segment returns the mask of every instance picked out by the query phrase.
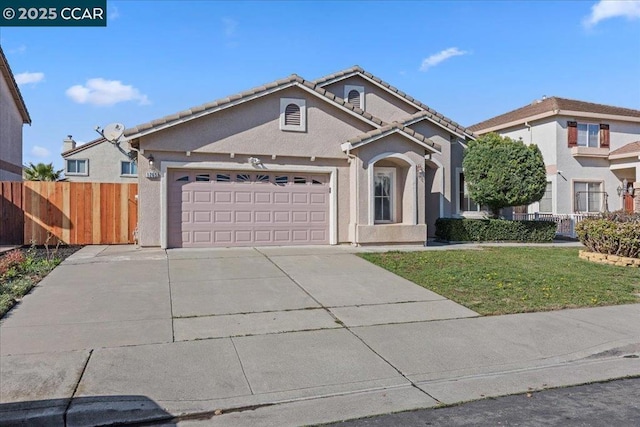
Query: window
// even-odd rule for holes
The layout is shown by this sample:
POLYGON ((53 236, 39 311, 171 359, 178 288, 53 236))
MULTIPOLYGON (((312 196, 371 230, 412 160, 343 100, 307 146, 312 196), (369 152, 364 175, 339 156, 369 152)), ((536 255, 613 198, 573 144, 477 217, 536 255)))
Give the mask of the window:
POLYGON ((351 104, 363 110, 365 109, 365 98, 364 87, 362 86, 349 85, 345 85, 344 90, 344 99, 351 104))
POLYGON ((276 186, 277 185, 285 186, 288 182, 288 176, 276 176, 275 179, 276 186))
POLYGON ((196 182, 209 182, 210 180, 210 174, 196 174, 195 178, 196 182))
POLYGON ((294 184, 306 184, 307 180, 306 177, 296 176, 294 176, 293 180, 294 184))
POLYGON ((84 160, 68 159, 67 162, 67 168, 66 173, 70 175, 88 175, 88 160, 84 160))
POLYGON ((578 123, 577 126, 578 132, 578 136, 577 145, 587 147, 599 147, 599 125, 595 124, 588 124, 578 123))
POLYGON ((302 132, 306 131, 306 102, 304 99, 286 98, 280 98, 280 129, 287 131, 298 131, 302 132))
POLYGON ((217 173, 216 176, 216 182, 230 182, 230 174, 221 173, 217 173))
POLYGON ((468 191, 467 184, 464 179, 464 173, 460 171, 459 176, 459 185, 458 189, 459 193, 459 212, 479 212, 485 210, 479 205, 469 196, 468 191))
POLYGON ((574 199, 575 205, 574 210, 577 212, 595 213, 604 211, 606 203, 606 194, 602 190, 602 182, 574 182, 574 199))
POLYGON ((575 147, 608 148, 609 146, 610 137, 609 124, 579 123, 575 121, 567 121, 568 147, 575 147))
POLYGON ((374 172, 374 222, 383 223, 393 222, 394 218, 394 204, 395 168, 376 168, 374 172))
POLYGON ((259 183, 268 183, 269 181, 269 177, 268 175, 258 174, 256 177, 256 182, 259 183))
POLYGON ((186 176, 182 176, 176 179, 176 182, 189 182, 189 176, 184 175, 186 176))
POLYGON ((552 200, 552 182, 548 181, 546 185, 546 189, 544 194, 542 198, 539 202, 539 212, 546 213, 553 213, 552 200))
POLYGON ((250 175, 248 174, 237 174, 236 178, 236 182, 242 183, 249 182, 250 182, 250 175))
POLYGON ((137 176, 137 163, 133 161, 121 161, 121 175, 126 176, 137 176))

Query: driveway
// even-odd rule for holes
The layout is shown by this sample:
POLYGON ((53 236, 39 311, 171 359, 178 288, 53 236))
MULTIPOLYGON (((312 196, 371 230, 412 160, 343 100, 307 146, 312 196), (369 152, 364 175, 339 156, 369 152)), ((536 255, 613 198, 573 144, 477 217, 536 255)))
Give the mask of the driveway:
POLYGON ((640 373, 637 359, 613 357, 605 351, 640 354, 640 306, 636 305, 600 309, 482 318, 474 312, 369 263, 354 254, 358 249, 341 247, 251 248, 167 251, 120 246, 90 246, 76 253, 55 270, 3 320, 0 326, 0 421, 20 420, 26 415, 58 424, 64 418, 69 425, 160 420, 187 415, 180 423, 187 425, 194 414, 218 425, 299 425, 437 405, 520 391, 524 384, 542 386, 640 373), (221 408, 225 416, 213 416, 221 408))

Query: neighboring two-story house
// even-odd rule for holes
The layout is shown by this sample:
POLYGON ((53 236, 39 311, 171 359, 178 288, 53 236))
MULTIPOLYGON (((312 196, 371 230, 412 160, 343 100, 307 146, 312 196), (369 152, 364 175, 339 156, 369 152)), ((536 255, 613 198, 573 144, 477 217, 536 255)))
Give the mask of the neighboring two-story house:
POLYGON ((543 155, 547 170, 547 190, 541 201, 528 206, 528 213, 567 214, 612 211, 623 209, 640 211, 640 111, 631 109, 555 97, 545 97, 529 105, 492 118, 469 127, 477 136, 492 132, 528 143, 537 144, 543 155))
POLYGON ((142 246, 183 247, 331 244, 424 243, 433 232, 437 217, 456 216, 460 210, 458 178, 465 142, 475 137, 468 130, 358 66, 312 81, 294 75, 256 88, 127 129, 124 138, 138 154, 139 182, 139 241, 142 246))
POLYGON ((22 181, 23 124, 31 124, 31 119, 6 57, 0 46, 0 181, 22 181))
POLYGON ((128 146, 121 147, 109 142, 104 138, 100 138, 82 145, 78 145, 69 134, 63 142, 63 152, 65 180, 72 182, 85 182, 138 183, 137 162, 128 156, 128 146))

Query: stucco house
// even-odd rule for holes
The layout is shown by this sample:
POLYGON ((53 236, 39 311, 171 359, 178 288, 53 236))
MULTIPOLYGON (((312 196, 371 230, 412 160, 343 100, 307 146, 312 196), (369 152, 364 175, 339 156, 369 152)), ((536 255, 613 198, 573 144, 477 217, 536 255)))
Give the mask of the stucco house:
POLYGON ((20 91, 7 60, 1 47, 0 48, 0 170, 0 181, 22 181, 23 125, 31 123, 31 119, 20 91))
POLYGON ((62 157, 64 161, 65 180, 72 182, 89 182, 134 183, 138 182, 137 162, 128 156, 127 149, 114 145, 104 138, 100 138, 78 146, 70 134, 63 141, 63 148, 62 157))
POLYGON ((477 136, 492 132, 539 146, 544 158, 547 170, 547 191, 541 201, 528 206, 528 213, 563 214, 586 214, 623 209, 640 211, 640 111, 632 109, 562 98, 553 96, 543 98, 523 107, 489 119, 469 127, 477 136))
POLYGON ((139 183, 139 241, 142 246, 187 247, 322 244, 424 243, 429 235, 433 235, 435 218, 456 215, 460 209, 460 188, 456 186, 465 141, 474 138, 470 131, 359 67, 355 66, 314 81, 306 80, 296 75, 128 129, 124 137, 138 153, 139 183))

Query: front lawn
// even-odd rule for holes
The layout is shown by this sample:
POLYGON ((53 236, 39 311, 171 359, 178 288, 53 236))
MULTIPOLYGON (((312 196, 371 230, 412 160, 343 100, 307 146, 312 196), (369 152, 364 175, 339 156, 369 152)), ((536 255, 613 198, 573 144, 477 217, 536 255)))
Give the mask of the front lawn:
POLYGON ((640 302, 640 269, 597 264, 578 259, 578 249, 567 248, 496 247, 479 250, 456 250, 374 253, 361 254, 363 258, 473 310, 483 315, 493 315, 554 310, 566 308, 602 306, 640 302))

